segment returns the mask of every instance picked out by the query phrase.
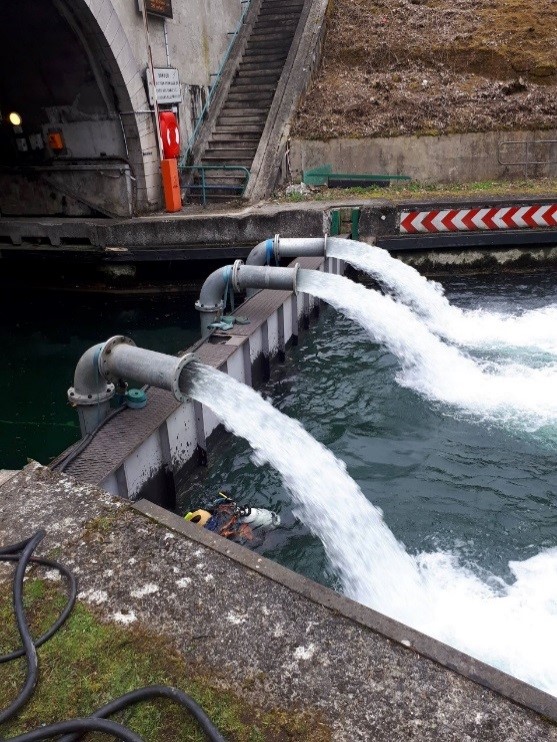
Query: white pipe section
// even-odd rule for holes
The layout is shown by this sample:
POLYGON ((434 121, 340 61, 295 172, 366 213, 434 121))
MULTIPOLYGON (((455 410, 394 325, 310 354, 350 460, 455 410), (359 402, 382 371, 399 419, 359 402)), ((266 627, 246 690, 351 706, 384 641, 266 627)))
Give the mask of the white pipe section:
POLYGON ((184 402, 187 397, 180 388, 180 376, 184 367, 194 358, 193 354, 187 354, 180 357, 174 356, 136 347, 132 340, 123 336, 115 336, 107 341, 102 348, 99 358, 99 372, 109 381, 116 382, 121 379, 132 379, 142 385, 150 385, 171 391, 178 401, 184 402))
POLYGON ((256 245, 250 253, 246 261, 246 265, 265 265, 270 263, 270 257, 274 257, 278 264, 280 258, 311 257, 325 256, 327 237, 313 238, 281 238, 278 234, 272 239, 268 239, 256 245))
POLYGON ((232 273, 232 285, 235 291, 243 291, 247 289, 262 289, 285 290, 292 291, 297 294, 296 281, 297 272, 300 267, 297 265, 293 268, 286 268, 263 266, 244 265, 242 261, 236 261, 233 266, 232 273))

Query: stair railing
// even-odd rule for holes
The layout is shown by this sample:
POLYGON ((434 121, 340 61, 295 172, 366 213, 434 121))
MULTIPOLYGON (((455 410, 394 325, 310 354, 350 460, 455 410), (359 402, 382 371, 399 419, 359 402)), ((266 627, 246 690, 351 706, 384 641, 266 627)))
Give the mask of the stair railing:
POLYGON ((553 139, 542 139, 538 140, 505 140, 498 143, 497 159, 499 164, 506 166, 524 166, 524 177, 528 180, 529 174, 529 169, 538 165, 544 165, 548 167, 557 163, 557 140, 553 139), (513 154, 509 160, 505 158, 505 148, 509 148, 513 154), (539 156, 545 147, 547 154, 545 158, 539 156))
POLYGON ((178 165, 179 169, 184 170, 188 169, 186 166, 201 127, 219 84, 225 65, 228 60, 236 38, 244 23, 245 18, 249 8, 251 0, 241 0, 242 12, 237 28, 229 34, 231 37, 230 41, 217 73, 210 76, 216 78, 209 89, 209 93, 205 103, 197 119, 192 133, 189 139, 185 149, 179 160, 178 165))
POLYGON ((190 182, 188 187, 191 195, 193 190, 201 188, 202 202, 204 206, 207 204, 207 192, 213 190, 227 190, 237 192, 237 196, 242 196, 245 190, 250 175, 250 171, 247 167, 238 165, 212 164, 214 165, 199 164, 190 166, 182 166, 182 170, 191 172, 200 171, 201 177, 201 186, 190 182), (237 185, 215 184, 207 185, 205 171, 209 170, 238 171, 244 173, 244 179, 242 183, 237 185))

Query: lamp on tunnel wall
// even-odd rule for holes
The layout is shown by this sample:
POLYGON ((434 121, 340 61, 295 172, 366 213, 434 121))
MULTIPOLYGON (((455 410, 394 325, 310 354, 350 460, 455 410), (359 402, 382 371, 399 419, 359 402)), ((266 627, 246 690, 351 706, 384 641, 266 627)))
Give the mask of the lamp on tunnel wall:
POLYGON ((22 118, 20 114, 15 111, 11 111, 8 115, 7 120, 12 125, 17 151, 21 153, 26 153, 29 149, 27 140, 24 134, 22 126, 22 118))

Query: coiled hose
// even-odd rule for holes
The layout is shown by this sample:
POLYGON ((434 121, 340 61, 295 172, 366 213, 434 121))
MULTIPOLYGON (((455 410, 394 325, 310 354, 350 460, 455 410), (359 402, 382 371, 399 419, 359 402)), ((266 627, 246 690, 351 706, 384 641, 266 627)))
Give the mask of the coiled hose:
MULTIPOLYGON (((46 534, 44 530, 39 530, 29 539, 0 549, 0 561, 17 562, 13 580, 13 603, 17 626, 23 646, 14 652, 0 656, 0 663, 4 663, 22 656, 26 656, 27 670, 24 684, 16 699, 5 709, 0 712, 0 724, 13 717, 32 695, 38 679, 38 665, 37 648, 46 642, 62 625, 70 614, 77 596, 77 580, 70 570, 58 562, 33 556, 35 550, 46 534), (66 605, 56 621, 49 630, 35 641, 31 636, 25 614, 23 602, 23 583, 26 570, 30 562, 58 570, 67 581, 68 596, 66 605)), ((124 726, 105 718, 139 702, 159 697, 168 698, 180 704, 192 714, 211 742, 226 742, 202 708, 189 696, 178 689, 166 686, 149 686, 128 693, 93 712, 91 716, 55 723, 9 739, 3 742, 33 742, 63 735, 59 742, 73 742, 89 731, 100 731, 127 742, 143 742, 139 736, 124 726)))

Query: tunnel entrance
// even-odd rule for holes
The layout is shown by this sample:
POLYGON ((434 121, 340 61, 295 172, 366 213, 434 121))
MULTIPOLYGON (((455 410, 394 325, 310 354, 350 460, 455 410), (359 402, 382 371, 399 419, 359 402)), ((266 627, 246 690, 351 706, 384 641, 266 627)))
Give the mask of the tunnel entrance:
MULTIPOLYGON (((137 188, 142 186, 142 146, 134 115, 128 115, 134 108, 113 53, 116 43, 109 44, 97 25, 94 14, 82 0, 67 4, 61 0, 19 0, 15 3, 3 3, 0 30, 0 216, 129 216, 137 210, 137 188)), ((121 49, 129 43, 119 22, 117 32, 123 36, 117 44, 121 49)))

